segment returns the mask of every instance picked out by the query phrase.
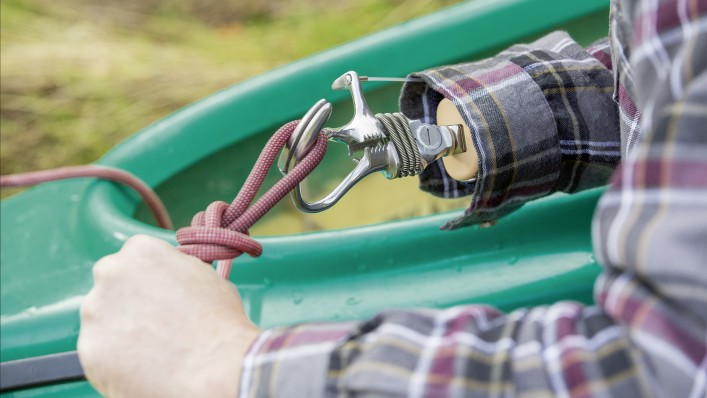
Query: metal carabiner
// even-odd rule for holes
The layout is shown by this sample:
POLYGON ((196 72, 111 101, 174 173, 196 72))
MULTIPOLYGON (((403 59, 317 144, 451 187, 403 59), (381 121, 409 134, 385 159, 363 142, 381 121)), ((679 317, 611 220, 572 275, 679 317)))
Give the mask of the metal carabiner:
POLYGON ((349 155, 358 165, 350 172, 332 192, 322 199, 312 202, 304 200, 299 184, 292 193, 293 202, 300 210, 310 213, 323 211, 333 206, 357 183, 368 175, 380 171, 389 179, 418 174, 432 162, 451 153, 460 153, 467 150, 461 125, 439 126, 408 119, 400 113, 372 115, 361 89, 361 81, 367 81, 367 77, 359 77, 355 71, 348 71, 332 83, 332 90, 348 89, 352 97, 354 108, 354 115, 349 123, 339 128, 331 129, 324 127, 332 111, 332 105, 324 99, 317 102, 305 115, 291 137, 282 153, 278 164, 281 172, 285 174, 301 159, 315 143, 319 132, 324 131, 330 140, 347 144, 349 155))

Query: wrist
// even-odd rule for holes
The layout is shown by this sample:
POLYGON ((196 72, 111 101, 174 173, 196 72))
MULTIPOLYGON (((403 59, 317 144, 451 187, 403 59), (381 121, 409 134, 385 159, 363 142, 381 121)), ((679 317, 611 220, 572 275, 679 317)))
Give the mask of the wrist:
POLYGON ((236 397, 238 393, 243 360, 249 349, 260 333, 260 329, 250 324, 246 327, 240 328, 236 331, 225 334, 222 339, 211 347, 212 352, 210 364, 203 364, 195 374, 200 375, 194 378, 194 396, 231 397, 236 397))

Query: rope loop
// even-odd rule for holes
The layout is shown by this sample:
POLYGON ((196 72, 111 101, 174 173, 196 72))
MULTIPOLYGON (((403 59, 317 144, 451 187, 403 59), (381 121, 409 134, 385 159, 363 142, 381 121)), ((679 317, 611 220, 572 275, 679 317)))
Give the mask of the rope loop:
POLYGON ((320 133, 316 143, 298 164, 255 202, 251 205, 269 170, 280 151, 288 141, 299 121, 295 120, 282 126, 270 139, 264 148, 239 193, 231 204, 221 201, 211 203, 205 210, 198 213, 193 217, 191 225, 177 230, 178 249, 187 254, 195 256, 208 263, 219 261, 217 269, 220 275, 228 278, 232 260, 245 252, 255 258, 262 254, 263 248, 259 243, 249 236, 248 229, 303 180, 323 159, 327 146, 326 134, 320 133))
MULTIPOLYGON (((254 199, 276 157, 288 141, 300 121, 296 120, 283 125, 267 142, 240 191, 231 204, 221 201, 214 202, 207 207, 205 211, 198 212, 193 218, 190 226, 178 230, 176 236, 179 243, 178 249, 184 253, 197 257, 208 264, 218 260, 217 273, 225 278, 229 277, 232 260, 245 252, 256 258, 262 254, 263 248, 259 243, 249 236, 248 229, 300 183, 322 160, 327 148, 327 135, 320 132, 317 141, 300 162, 251 206, 254 199)), ((164 206, 157 195, 145 183, 126 171, 101 166, 89 165, 11 175, 0 176, 0 187, 28 186, 50 181, 82 177, 93 177, 111 180, 129 185, 139 193, 152 211, 159 225, 166 229, 172 229, 172 223, 164 206)))

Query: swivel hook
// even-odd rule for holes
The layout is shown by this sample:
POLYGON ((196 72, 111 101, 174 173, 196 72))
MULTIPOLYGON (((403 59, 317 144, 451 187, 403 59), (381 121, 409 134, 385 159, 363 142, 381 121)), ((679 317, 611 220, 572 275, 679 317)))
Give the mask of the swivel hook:
POLYGON ((347 125, 333 129, 324 127, 332 111, 332 105, 324 99, 317 102, 305 115, 282 152, 279 163, 280 170, 284 175, 303 157, 316 141, 319 132, 324 131, 330 140, 347 145, 349 157, 357 163, 356 167, 347 175, 335 189, 324 198, 314 202, 304 200, 299 184, 292 193, 293 201, 299 209, 305 212, 321 212, 333 206, 357 183, 368 175, 379 171, 383 173, 387 179, 417 175, 432 162, 451 153, 460 153, 467 150, 461 125, 440 126, 409 119, 400 113, 372 114, 366 102, 361 86, 361 81, 368 81, 367 77, 359 77, 355 71, 349 71, 335 80, 332 85, 332 90, 346 89, 350 91, 354 107, 354 115, 347 125))

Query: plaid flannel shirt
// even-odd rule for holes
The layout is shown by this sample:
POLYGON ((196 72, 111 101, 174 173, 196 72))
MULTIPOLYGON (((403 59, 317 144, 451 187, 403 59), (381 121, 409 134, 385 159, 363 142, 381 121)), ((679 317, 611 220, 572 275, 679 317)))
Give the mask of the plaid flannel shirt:
POLYGON ((419 73, 427 84, 409 83, 404 87, 400 107, 408 116, 434 123, 436 105, 443 96, 453 101, 473 131, 473 139, 480 156, 480 173, 476 184, 455 181, 446 174, 441 162, 421 175, 421 188, 443 197, 474 195, 469 210, 445 227, 454 228, 503 216, 529 200, 558 191, 571 192, 604 184, 621 161, 596 212, 593 225, 595 251, 606 269, 595 284, 595 308, 567 302, 503 314, 486 306, 460 306, 441 311, 386 311, 365 322, 300 325, 263 331, 245 358, 241 380, 241 397, 270 396, 318 397, 323 396, 527 396, 705 397, 707 387, 707 11, 706 0, 650 0, 613 2, 609 38, 584 50, 564 33, 553 33, 532 44, 513 46, 494 58, 478 62, 437 68, 419 73))

